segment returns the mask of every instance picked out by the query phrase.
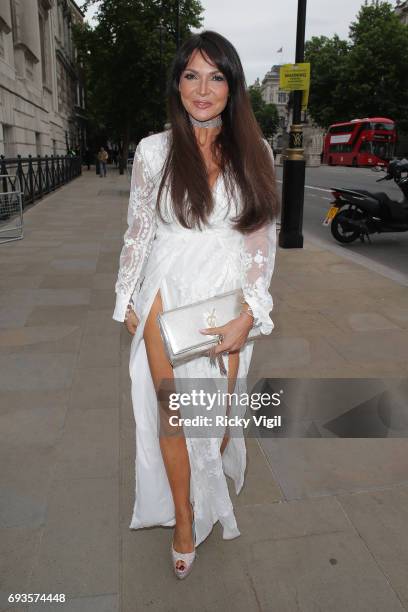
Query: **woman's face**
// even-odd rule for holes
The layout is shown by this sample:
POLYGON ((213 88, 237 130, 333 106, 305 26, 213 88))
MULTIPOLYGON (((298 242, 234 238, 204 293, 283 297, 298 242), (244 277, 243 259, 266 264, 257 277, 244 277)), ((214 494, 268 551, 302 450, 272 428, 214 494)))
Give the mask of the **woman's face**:
POLYGON ((195 50, 192 54, 186 67, 181 74, 179 84, 179 89, 182 102, 184 107, 189 114, 199 121, 205 121, 216 117, 222 112, 227 103, 229 90, 226 78, 210 60, 207 56, 205 60, 200 50, 195 50))

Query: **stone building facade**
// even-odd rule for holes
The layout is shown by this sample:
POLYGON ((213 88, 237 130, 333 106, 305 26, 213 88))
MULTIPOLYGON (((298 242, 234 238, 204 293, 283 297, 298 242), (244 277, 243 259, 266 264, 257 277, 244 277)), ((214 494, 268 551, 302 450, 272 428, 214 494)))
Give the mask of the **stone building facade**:
POLYGON ((395 8, 395 13, 397 14, 403 24, 408 25, 408 0, 403 0, 405 1, 398 0, 396 5, 395 8))
POLYGON ((85 98, 81 69, 77 64, 72 39, 72 24, 83 21, 84 15, 73 0, 0 0, 0 153, 8 157, 35 155, 66 154, 67 149, 78 148, 83 149, 86 141, 85 98))
MULTIPOLYGON (((284 153, 289 143, 289 132, 292 121, 292 112, 289 106, 289 92, 281 90, 279 86, 280 78, 280 65, 274 65, 266 74, 262 81, 258 79, 255 81, 254 85, 260 88, 263 100, 267 103, 272 103, 276 105, 279 117, 279 128, 271 143, 274 149, 278 153, 276 160, 279 165, 281 158, 280 153, 284 153)), ((304 155, 308 166, 316 166, 320 164, 324 133, 322 129, 314 124, 308 115, 307 111, 302 112, 302 119, 304 138, 304 155)))
POLYGON ((289 122, 288 100, 289 96, 288 92, 284 91, 279 88, 279 75, 280 65, 274 65, 266 74, 261 82, 257 79, 254 85, 260 88, 262 97, 265 103, 274 103, 277 109, 279 117, 279 128, 277 133, 273 139, 273 143, 274 148, 279 149, 282 147, 282 139, 288 128, 289 122))

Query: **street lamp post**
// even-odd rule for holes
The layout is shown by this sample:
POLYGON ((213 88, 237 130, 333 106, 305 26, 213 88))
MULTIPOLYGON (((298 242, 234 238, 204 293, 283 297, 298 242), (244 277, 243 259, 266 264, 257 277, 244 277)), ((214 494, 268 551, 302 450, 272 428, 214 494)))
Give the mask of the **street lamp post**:
MULTIPOLYGON (((303 134, 301 120, 302 91, 294 91, 293 120, 290 128, 289 145, 287 152, 287 157, 284 161, 283 168, 282 205, 281 225, 279 236, 279 246, 286 248, 303 248, 303 242, 302 228, 303 218, 305 174, 305 162, 303 144, 303 134)), ((295 62, 300 63, 304 61, 305 24, 306 20, 306 0, 298 0, 296 47, 296 55, 295 62)))

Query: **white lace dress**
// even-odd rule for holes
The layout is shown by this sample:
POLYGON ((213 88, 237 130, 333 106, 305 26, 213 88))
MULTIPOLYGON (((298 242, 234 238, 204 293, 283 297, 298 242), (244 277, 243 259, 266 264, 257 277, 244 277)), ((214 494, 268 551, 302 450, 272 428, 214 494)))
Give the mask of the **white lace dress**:
MULTIPOLYGON (((229 219, 237 214, 233 205, 229 212, 223 178, 221 174, 213 188, 215 204, 209 227, 202 231, 185 229, 172 214, 169 197, 164 198, 166 225, 156 216, 155 207, 162 168, 166 156, 170 132, 166 131, 142 139, 136 149, 133 165, 126 231, 120 257, 118 277, 115 287, 116 301, 113 319, 123 322, 128 301, 133 297, 134 309, 140 321, 131 344, 129 370, 132 386, 132 400, 136 426, 136 496, 130 528, 135 529, 157 525, 170 526, 175 524, 173 500, 161 453, 157 432, 158 404, 149 368, 143 336, 144 324, 159 288, 165 310, 187 304, 241 287, 263 334, 269 334, 274 327, 270 315, 273 303, 269 288, 274 266, 276 245, 276 223, 272 222, 245 237, 231 226, 229 219)), ((233 479, 237 495, 243 486, 246 463, 245 439, 235 429, 222 456, 219 451, 222 438, 218 437, 186 437, 191 472, 190 493, 195 512, 197 546, 207 537, 218 519, 222 525, 224 540, 240 536, 227 486, 226 475, 233 479)), ((175 381, 192 378, 217 378, 218 388, 227 391, 227 379, 211 366, 207 356, 173 368, 175 381)), ((241 348, 239 368, 235 393, 246 392, 245 382, 254 346, 253 341, 241 348)), ((238 194, 234 203, 240 206, 238 194)), ((223 359, 228 369, 228 356, 223 359)), ((235 406, 236 414, 242 409, 235 406)), ((273 158, 269 144, 265 142, 273 158)))

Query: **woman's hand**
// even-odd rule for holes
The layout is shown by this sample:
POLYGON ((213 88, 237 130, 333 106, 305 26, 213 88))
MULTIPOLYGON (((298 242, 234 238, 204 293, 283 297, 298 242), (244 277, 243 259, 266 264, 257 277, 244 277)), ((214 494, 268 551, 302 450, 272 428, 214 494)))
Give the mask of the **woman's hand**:
POLYGON ((237 352, 245 343, 249 333, 253 325, 253 317, 245 313, 241 313, 238 317, 219 327, 206 328, 198 330, 203 334, 212 335, 222 334, 223 338, 222 343, 218 344, 214 349, 214 355, 225 352, 237 352))
POLYGON ((124 322, 125 325, 129 333, 133 336, 136 332, 137 327, 140 321, 133 310, 129 309, 127 312, 127 317, 124 322))

